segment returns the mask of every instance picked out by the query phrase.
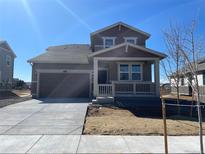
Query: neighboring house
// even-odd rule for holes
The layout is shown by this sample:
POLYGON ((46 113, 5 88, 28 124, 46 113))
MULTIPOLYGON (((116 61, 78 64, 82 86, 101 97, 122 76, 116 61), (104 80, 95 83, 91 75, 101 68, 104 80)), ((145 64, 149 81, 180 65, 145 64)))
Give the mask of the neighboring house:
POLYGON ((119 22, 112 25, 91 33, 90 38, 92 44, 72 44, 57 46, 52 46, 47 49, 46 52, 27 61, 32 64, 32 93, 33 97, 44 98, 85 97, 89 98, 98 97, 113 97, 159 97, 160 90, 159 65, 160 60, 166 57, 166 55, 148 48, 146 48, 146 40, 151 36, 149 34, 122 22, 119 22))
POLYGON ((6 41, 0 41, 0 91, 5 90, 11 90, 12 86, 13 77, 14 65, 14 60, 16 57, 15 53, 13 51, 9 45, 6 41))
MULTIPOLYGON (((179 93, 183 95, 190 95, 191 97, 192 93, 192 89, 190 84, 194 83, 192 81, 192 76, 191 76, 189 71, 187 71, 186 76, 186 77, 182 75, 180 76, 179 83, 179 93)), ((205 58, 201 58, 203 59, 198 60, 198 72, 197 74, 199 87, 200 89, 200 94, 201 94, 203 99, 205 100, 204 97, 205 99, 205 58)), ((176 85, 175 81, 174 76, 169 77, 171 78, 171 87, 172 85, 171 91, 172 93, 176 93, 177 92, 176 85)))

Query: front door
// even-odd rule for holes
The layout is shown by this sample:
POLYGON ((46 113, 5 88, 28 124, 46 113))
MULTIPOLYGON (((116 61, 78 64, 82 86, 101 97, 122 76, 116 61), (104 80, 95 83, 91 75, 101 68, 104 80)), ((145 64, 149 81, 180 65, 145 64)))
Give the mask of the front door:
POLYGON ((99 70, 98 73, 98 82, 99 84, 103 84, 107 83, 107 70, 99 70))

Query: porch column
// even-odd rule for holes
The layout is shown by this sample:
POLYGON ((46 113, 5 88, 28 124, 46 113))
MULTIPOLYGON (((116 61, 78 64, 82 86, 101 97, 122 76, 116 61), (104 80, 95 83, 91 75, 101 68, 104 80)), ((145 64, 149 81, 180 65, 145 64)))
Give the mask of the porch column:
POLYGON ((154 70, 155 77, 154 75, 155 81, 155 88, 156 96, 160 96, 160 86, 159 73, 159 59, 158 59, 156 61, 155 59, 154 70))
POLYGON ((94 82, 93 89, 94 87, 93 91, 93 95, 96 97, 98 93, 98 61, 95 57, 94 60, 94 69, 93 67, 94 73, 94 82))

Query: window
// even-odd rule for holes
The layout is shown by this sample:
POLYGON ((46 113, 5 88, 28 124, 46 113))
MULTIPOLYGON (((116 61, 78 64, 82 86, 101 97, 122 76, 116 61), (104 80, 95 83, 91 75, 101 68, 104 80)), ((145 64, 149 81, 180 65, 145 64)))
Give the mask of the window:
POLYGON ((135 80, 137 81, 142 80, 142 71, 141 64, 120 64, 119 67, 119 80, 135 80))
POLYGON ((108 48, 114 46, 115 44, 115 37, 104 37, 103 40, 104 41, 103 44, 104 48, 108 48))
POLYGON ((6 62, 7 66, 11 66, 11 56, 7 55, 6 58, 6 62))
POLYGON ((132 67, 131 71, 132 79, 133 80, 141 80, 141 65, 137 64, 133 64, 132 67))
POLYGON ((129 80, 129 65, 127 64, 120 64, 120 80, 129 80))
POLYGON ((203 85, 205 85, 205 73, 203 73, 203 85))
POLYGON ((181 78, 181 85, 184 86, 184 78, 181 78))
POLYGON ((137 42, 137 37, 125 37, 124 40, 125 38, 125 42, 132 43, 132 44, 136 44, 137 42))

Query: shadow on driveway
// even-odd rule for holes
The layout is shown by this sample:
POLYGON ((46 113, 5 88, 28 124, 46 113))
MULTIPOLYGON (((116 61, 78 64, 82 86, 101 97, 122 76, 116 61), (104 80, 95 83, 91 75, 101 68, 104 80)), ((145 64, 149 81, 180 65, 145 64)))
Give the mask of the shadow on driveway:
POLYGON ((43 103, 41 104, 46 103, 50 103, 48 104, 53 103, 67 103, 65 104, 72 103, 87 103, 91 102, 91 99, 87 98, 61 98, 57 99, 53 98, 44 98, 40 99, 37 99, 41 101, 40 103, 43 103))

